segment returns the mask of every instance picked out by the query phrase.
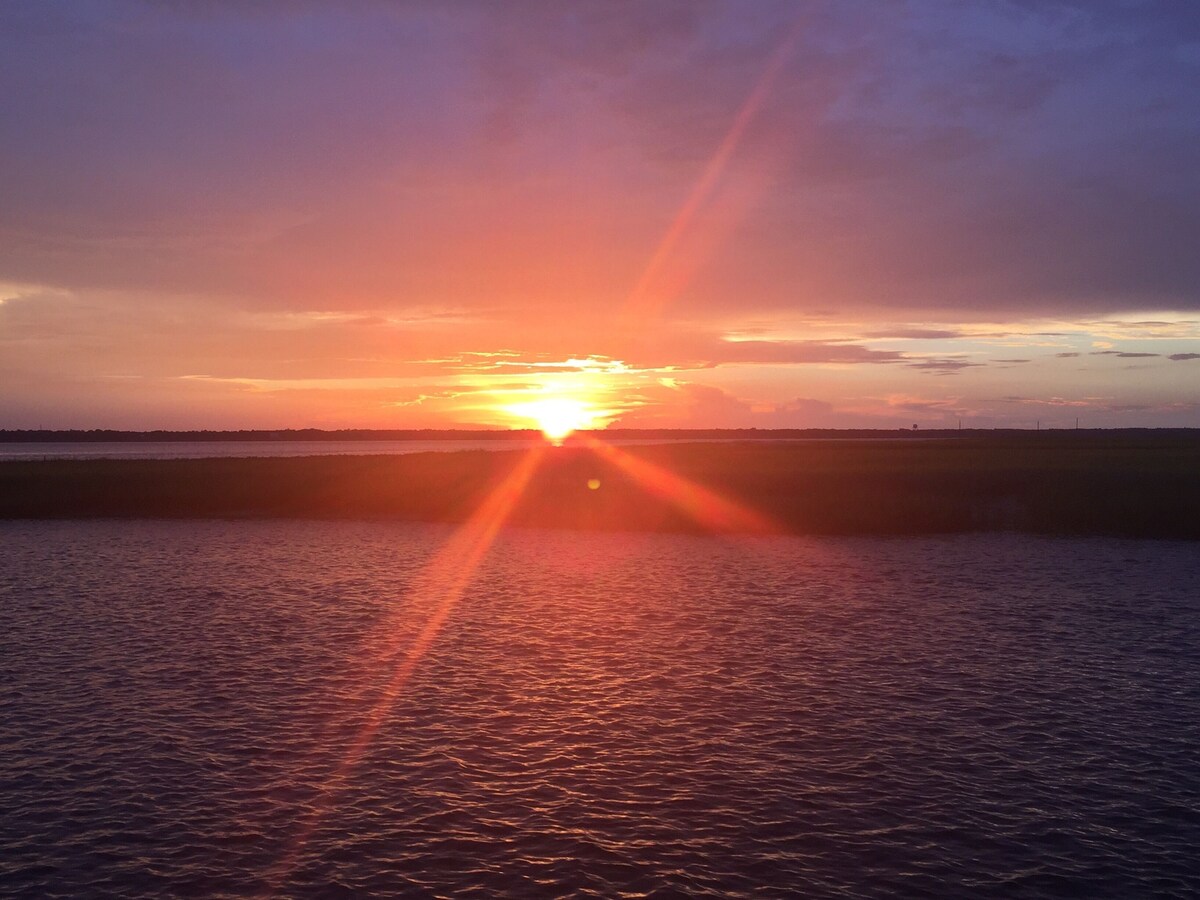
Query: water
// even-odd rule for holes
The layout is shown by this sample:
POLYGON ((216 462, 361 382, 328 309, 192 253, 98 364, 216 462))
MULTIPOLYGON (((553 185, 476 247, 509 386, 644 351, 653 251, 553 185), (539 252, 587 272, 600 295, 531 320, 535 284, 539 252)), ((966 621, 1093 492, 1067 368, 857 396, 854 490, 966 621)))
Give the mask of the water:
POLYGON ((993 535, 929 539, 765 539, 733 543, 693 536, 504 532, 393 703, 379 704, 398 657, 438 607, 406 595, 451 530, 403 523, 213 522, 0 522, 0 894, 19 896, 600 896, 1185 897, 1200 894, 1200 591, 1200 554, 1194 544, 993 535))
MULTIPOLYGON (((190 441, 0 442, 0 460, 85 459, 183 459, 239 457, 295 457, 329 455, 390 455, 426 452, 451 452, 471 450, 496 450, 503 451, 529 449, 544 444, 542 437, 527 438, 439 440, 337 440, 190 441)), ((617 446, 634 446, 677 442, 700 443, 736 443, 747 438, 706 438, 689 436, 685 433, 678 437, 640 438, 605 437, 605 442, 617 446)), ((868 442, 882 439, 875 437, 806 438, 802 439, 755 437, 757 443, 822 443, 834 441, 868 442)), ((925 440, 909 436, 907 440, 925 440)))
POLYGON ((0 460, 83 459, 177 459, 243 457, 295 457, 325 455, 389 455, 425 452, 449 452, 469 450, 509 450, 528 449, 543 443, 541 438, 527 439, 474 440, 330 441, 197 441, 77 442, 24 442, 0 443, 0 460))

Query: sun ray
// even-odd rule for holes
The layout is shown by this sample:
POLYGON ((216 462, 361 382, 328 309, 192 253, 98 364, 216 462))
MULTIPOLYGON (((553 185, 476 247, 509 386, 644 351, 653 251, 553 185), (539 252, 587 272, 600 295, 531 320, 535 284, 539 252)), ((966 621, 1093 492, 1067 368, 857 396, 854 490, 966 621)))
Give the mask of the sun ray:
POLYGON ((706 488, 591 435, 581 435, 582 442, 603 459, 611 463, 635 480, 642 489, 671 503, 704 528, 719 533, 734 532, 756 534, 779 533, 780 528, 767 517, 727 499, 706 488))
MULTIPOLYGON (((336 791, 361 759, 416 669, 431 647, 468 587, 479 565, 523 494, 546 451, 544 446, 531 449, 446 542, 417 576, 406 596, 406 608, 428 606, 432 610, 420 630, 405 646, 402 637, 388 635, 378 655, 380 664, 392 666, 383 689, 371 707, 365 722, 326 783, 331 792, 336 791)), ((312 832, 329 806, 328 802, 313 810, 302 824, 284 856, 268 875, 265 895, 274 896, 282 882, 293 869, 312 832)))
MULTIPOLYGON (((422 627, 409 641, 388 625, 374 654, 382 668, 391 667, 385 683, 372 705, 360 730, 327 780, 327 795, 335 795, 365 753, 418 666, 429 651, 472 580, 475 572, 524 492, 548 449, 545 445, 529 451, 460 528, 456 530, 413 581, 405 608, 426 606, 431 609, 422 627)), ((769 518, 727 499, 702 486, 588 434, 580 434, 580 440, 595 453, 631 477, 644 490, 673 504, 704 528, 717 533, 777 534, 778 528, 769 518)), ((268 875, 265 895, 272 897, 295 866, 312 833, 334 801, 328 799, 308 815, 277 866, 268 875)))
POLYGON ((469 585, 480 563, 526 488, 545 452, 544 446, 528 451, 521 461, 489 495, 475 512, 455 533, 416 578, 408 596, 410 604, 433 606, 433 611, 424 626, 400 657, 382 697, 375 706, 372 717, 347 756, 351 765, 365 749, 414 670, 437 636, 449 615, 469 585))
POLYGON ((672 300, 670 296, 656 294, 654 289, 669 259, 700 210, 713 193, 747 129, 763 105, 798 41, 805 19, 796 22, 770 57, 763 72, 734 117, 733 122, 659 243, 625 303, 621 314, 627 319, 639 319, 659 313, 672 300))

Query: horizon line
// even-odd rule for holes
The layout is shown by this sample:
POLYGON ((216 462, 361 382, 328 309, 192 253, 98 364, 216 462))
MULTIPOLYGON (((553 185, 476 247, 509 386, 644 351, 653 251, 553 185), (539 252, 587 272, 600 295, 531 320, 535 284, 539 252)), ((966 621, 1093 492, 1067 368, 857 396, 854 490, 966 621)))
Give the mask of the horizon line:
MULTIPOLYGON (((133 429, 111 428, 0 428, 0 440, 32 435, 191 436, 251 435, 264 439, 285 439, 298 434, 328 436, 338 436, 347 434, 388 436, 399 435, 444 435, 465 437, 479 435, 509 438, 543 435, 539 428, 497 428, 475 427, 441 428, 382 428, 348 427, 343 428, 289 427, 285 428, 166 428, 133 429)), ((797 427, 765 428, 752 426, 738 427, 628 427, 575 429, 573 434, 744 434, 765 435, 803 433, 847 434, 856 433, 904 434, 1004 432, 1080 431, 1085 432, 1199 432, 1198 426, 1032 426, 965 426, 797 427)))

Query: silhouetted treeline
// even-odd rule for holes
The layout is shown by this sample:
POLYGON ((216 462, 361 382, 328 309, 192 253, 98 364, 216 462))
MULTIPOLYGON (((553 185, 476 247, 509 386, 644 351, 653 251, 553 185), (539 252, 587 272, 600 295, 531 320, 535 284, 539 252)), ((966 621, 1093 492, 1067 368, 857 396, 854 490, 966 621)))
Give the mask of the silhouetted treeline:
POLYGON ((420 440, 425 441, 531 439, 540 433, 535 430, 461 430, 455 429, 387 430, 354 429, 334 430, 310 429, 258 430, 130 431, 95 429, 91 430, 0 430, 0 442, 162 442, 265 441, 353 441, 357 440, 386 441, 420 440))
MULTIPOLYGON (((1022 433, 928 440, 685 443, 633 446, 624 450, 771 518, 781 532, 813 534, 908 534, 1006 530, 1058 534, 1200 539, 1200 432, 1146 432, 1076 435, 1071 432, 1022 433)), ((0 463, 0 517, 255 517, 386 518, 455 522, 467 517, 527 451, 467 452, 289 458, 13 461, 0 463)), ((586 447, 550 449, 511 516, 514 524, 575 529, 705 531, 667 498, 657 495, 586 447)))
MULTIPOLYGON (((329 430, 311 429, 254 430, 127 431, 106 429, 80 430, 29 429, 0 430, 0 442, 198 442, 221 441, 394 441, 527 440, 540 434, 536 429, 414 429, 402 430, 353 429, 329 430)), ((627 429, 615 428, 596 433, 611 439, 647 440, 735 440, 856 439, 943 438, 980 436, 1029 435, 1029 429, 755 429, 627 429)), ((1034 433, 1059 435, 1072 434, 1082 438, 1089 435, 1130 436, 1149 434, 1162 436, 1200 433, 1200 429, 1133 429, 1049 429, 1034 433)))

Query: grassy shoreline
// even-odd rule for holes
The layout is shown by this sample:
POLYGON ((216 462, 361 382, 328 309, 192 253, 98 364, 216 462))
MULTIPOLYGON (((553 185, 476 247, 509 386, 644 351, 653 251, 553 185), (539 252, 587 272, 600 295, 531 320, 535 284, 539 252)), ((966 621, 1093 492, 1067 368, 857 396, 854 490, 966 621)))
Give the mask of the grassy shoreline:
MULTIPOLYGON (((1047 432, 951 439, 870 441, 684 443, 627 447, 622 452, 687 479, 770 518, 781 532, 800 534, 917 534, 1009 530, 1048 534, 1200 539, 1200 437, 1194 434, 1085 435, 1047 432)), ((464 451, 401 455, 149 460, 96 459, 0 462, 0 518, 160 517, 165 518, 380 518, 446 522, 463 521, 524 456, 523 451, 464 451)), ((510 518, 516 524, 588 530, 707 531, 666 498, 649 493, 624 471, 583 446, 549 449, 510 518)))

